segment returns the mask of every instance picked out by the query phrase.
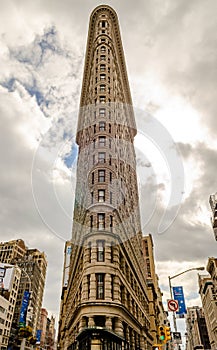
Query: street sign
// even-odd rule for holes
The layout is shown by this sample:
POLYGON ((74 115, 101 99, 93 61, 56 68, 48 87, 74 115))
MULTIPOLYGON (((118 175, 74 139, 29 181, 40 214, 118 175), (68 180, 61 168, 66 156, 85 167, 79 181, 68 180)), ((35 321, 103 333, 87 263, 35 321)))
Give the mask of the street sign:
POLYGON ((171 288, 173 288, 173 292, 174 300, 178 301, 179 307, 178 311, 176 313, 179 317, 180 318, 184 318, 184 317, 187 312, 185 304, 185 302, 183 288, 182 286, 178 286, 174 287, 171 288))
POLYGON ((181 333, 182 332, 173 332, 173 339, 175 344, 182 344, 181 333))
POLYGON ((179 308, 179 304, 177 300, 176 300, 171 299, 167 301, 168 309, 168 311, 171 311, 176 312, 179 308))

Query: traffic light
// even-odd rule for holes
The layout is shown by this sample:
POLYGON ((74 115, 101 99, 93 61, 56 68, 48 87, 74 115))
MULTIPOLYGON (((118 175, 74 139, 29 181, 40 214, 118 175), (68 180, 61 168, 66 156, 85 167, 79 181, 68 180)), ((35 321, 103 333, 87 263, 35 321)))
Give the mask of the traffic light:
POLYGON ((165 342, 167 342, 171 340, 171 331, 169 326, 165 326, 164 329, 165 327, 165 342))
POLYGON ((159 340, 163 341, 164 342, 166 337, 165 332, 165 330, 164 325, 163 327, 162 325, 158 327, 158 332, 159 340))

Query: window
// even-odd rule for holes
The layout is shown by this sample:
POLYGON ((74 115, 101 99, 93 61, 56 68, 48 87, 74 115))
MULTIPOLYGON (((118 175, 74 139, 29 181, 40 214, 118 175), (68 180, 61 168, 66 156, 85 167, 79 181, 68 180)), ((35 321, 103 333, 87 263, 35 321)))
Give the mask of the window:
POLYGON ((106 41, 106 39, 105 38, 101 38, 101 43, 106 41))
POLYGON ((92 184, 94 184, 94 171, 92 174, 92 184))
POLYGON ((97 243, 97 261, 99 262, 103 262, 105 259, 105 242, 102 240, 98 240, 97 243))
POLYGON ((101 163, 105 163, 105 157, 106 153, 104 152, 99 152, 98 155, 98 162, 101 163))
POLYGON ((109 147, 111 150, 112 146, 112 139, 109 139, 109 147))
POLYGON ((110 216, 110 232, 113 232, 113 216, 110 216))
POLYGON ((111 167, 112 163, 112 157, 113 156, 109 155, 109 164, 111 167))
POLYGON ((102 28, 105 28, 106 27, 106 23, 107 22, 103 21, 101 23, 102 28))
POLYGON ((105 182, 105 170, 98 170, 98 182, 105 182))
MULTIPOLYGON (((106 101, 106 97, 104 96, 100 96, 99 99, 100 103, 105 103, 106 101)), ((103 111, 104 109, 104 114, 100 114, 100 115, 105 116, 105 109, 103 108, 101 109, 99 109, 103 111)))
POLYGON ((88 261, 90 264, 91 260, 91 244, 92 246, 91 242, 88 242, 88 261))
POLYGON ((110 185, 112 182, 112 173, 110 172, 109 177, 110 185))
POLYGON ((92 232, 93 224, 93 215, 91 215, 90 218, 90 228, 92 232))
POLYGON ((109 122, 109 133, 111 133, 111 124, 109 122))
POLYGON ((100 71, 103 72, 106 70, 106 65, 105 64, 101 64, 100 67, 100 71))
POLYGON ((100 51, 104 53, 106 52, 106 47, 105 46, 101 46, 100 51))
POLYGON ((100 136, 99 139, 99 147, 105 147, 106 145, 106 137, 104 136, 100 136))
POLYGON ((104 299, 104 274, 96 274, 96 299, 104 299))
POLYGON ((94 198, 94 194, 95 193, 91 192, 91 204, 93 204, 94 198))
POLYGON ((112 204, 112 192, 110 192, 110 204, 112 204))
POLYGON ((104 55, 100 55, 100 60, 103 61, 101 60, 105 61, 106 60, 106 56, 104 55))
POLYGON ((98 229, 101 230, 105 229, 105 214, 103 213, 99 213, 97 216, 98 220, 97 225, 98 229))
POLYGON ((100 92, 104 92, 106 90, 106 86, 104 85, 100 85, 100 92))
MULTIPOLYGON (((106 112, 105 108, 99 108, 99 113, 100 117, 105 117, 106 113, 106 112)), ((100 102, 105 102, 105 96, 100 96, 100 102)))
POLYGON ((96 124, 94 124, 93 128, 94 126, 94 133, 96 133, 96 124))
POLYGON ((115 262, 114 261, 114 242, 111 242, 111 263, 115 262))
POLYGON ((105 131, 105 122, 99 122, 99 131, 105 131))
POLYGON ((105 190, 98 190, 98 202, 105 202, 105 190))
POLYGON ((93 143, 93 148, 95 149, 96 144, 96 140, 94 138, 93 143))
POLYGON ((104 74, 100 74, 100 80, 103 81, 106 79, 106 75, 104 74))

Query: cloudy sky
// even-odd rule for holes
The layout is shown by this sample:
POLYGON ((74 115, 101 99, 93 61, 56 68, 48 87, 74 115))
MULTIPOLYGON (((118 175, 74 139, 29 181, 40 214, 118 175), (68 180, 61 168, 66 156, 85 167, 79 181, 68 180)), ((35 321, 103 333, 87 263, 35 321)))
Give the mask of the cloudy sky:
MULTIPOLYGON (((209 194, 217 192, 216 163, 216 139, 217 125, 215 112, 217 108, 216 84, 217 80, 217 24, 216 20, 217 4, 216 0, 178 0, 143 0, 131 1, 107 1, 118 13, 133 102, 135 107, 138 130, 135 146, 138 159, 138 178, 141 206, 141 217, 144 234, 153 233, 157 269, 165 302, 168 297, 168 277, 188 268, 206 265, 208 256, 216 256, 216 244, 210 223, 209 194), (164 211, 168 214, 166 221, 170 227, 162 233, 158 233, 164 211), (157 134, 147 129, 146 116, 151 117, 157 128, 157 134), (169 145, 176 151, 172 154, 168 149, 169 145), (167 150, 162 149, 166 140, 167 150)), ((9 0, 1 3, 0 20, 0 53, 1 57, 0 86, 1 159, 0 190, 2 204, 1 219, 1 241, 22 237, 29 247, 35 247, 46 252, 48 260, 47 282, 44 299, 44 307, 58 317, 63 258, 64 241, 70 238, 74 193, 77 148, 74 143, 89 17, 90 13, 101 2, 94 0, 43 0, 9 0)), ((183 285, 187 306, 199 304, 197 273, 192 272, 174 280, 174 284, 183 285)))

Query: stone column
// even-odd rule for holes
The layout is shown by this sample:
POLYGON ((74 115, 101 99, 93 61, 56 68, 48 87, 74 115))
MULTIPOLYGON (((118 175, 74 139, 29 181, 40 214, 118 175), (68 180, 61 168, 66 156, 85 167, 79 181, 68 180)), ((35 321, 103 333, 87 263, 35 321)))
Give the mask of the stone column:
POLYGON ((106 317, 106 325, 105 323, 106 328, 111 330, 112 328, 112 318, 110 317, 106 317))
POLYGON ((118 276, 114 276, 114 287, 113 285, 114 293, 114 301, 119 302, 120 302, 120 281, 118 276))
POLYGON ((111 275, 109 274, 105 274, 105 299, 107 299, 111 300, 111 275))
POLYGON ((84 301, 88 300, 88 280, 87 275, 85 275, 82 282, 82 300, 86 300, 84 301))
POLYGON ((88 323, 88 327, 94 327, 95 325, 94 318, 93 317, 89 317, 88 323))
POLYGON ((112 262, 111 261, 111 251, 110 246, 105 245, 105 264, 112 262))
POLYGON ((84 269, 86 267, 89 262, 89 254, 90 250, 88 246, 85 246, 84 251, 84 269))
POLYGON ((129 343, 129 327, 130 326, 126 325, 126 339, 129 343))
POLYGON ((96 283, 95 274, 91 274, 90 277, 90 293, 89 300, 95 300, 96 298, 96 283))
POLYGON ((123 337, 123 326, 121 318, 117 318, 115 326, 115 330, 117 333, 118 334, 123 337))
POLYGON ((86 318, 82 317, 79 323, 79 329, 78 327, 79 331, 80 333, 81 331, 81 330, 85 328, 86 324, 85 319, 86 318))
POLYGON ((97 247, 95 246, 93 246, 91 250, 91 263, 93 263, 97 262, 97 247))
POLYGON ((113 262, 116 266, 119 265, 119 247, 115 245, 113 247, 113 262))

